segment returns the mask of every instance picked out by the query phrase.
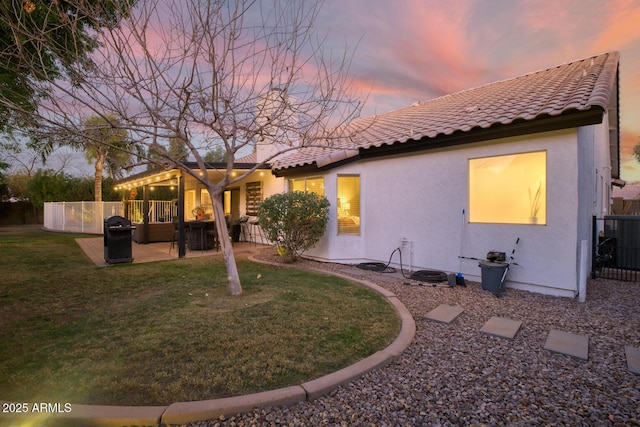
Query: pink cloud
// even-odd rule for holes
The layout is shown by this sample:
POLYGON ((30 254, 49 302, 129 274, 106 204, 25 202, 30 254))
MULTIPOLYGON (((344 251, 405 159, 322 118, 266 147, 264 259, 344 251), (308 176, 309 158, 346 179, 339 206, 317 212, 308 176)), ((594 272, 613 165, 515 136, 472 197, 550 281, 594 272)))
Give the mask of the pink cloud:
POLYGON ((376 105, 378 111, 393 108, 393 104, 383 105, 393 98, 401 103, 394 108, 406 105, 416 100, 429 99, 485 83, 492 67, 488 65, 483 57, 475 54, 474 42, 477 38, 469 29, 474 2, 452 2, 443 7, 442 3, 422 0, 413 0, 395 4, 380 2, 346 3, 347 13, 354 21, 350 23, 350 29, 367 28, 354 62, 354 85, 364 91, 371 91, 370 102, 383 102, 376 105), (357 12, 356 5, 361 10, 366 8, 367 14, 357 12))
POLYGON ((601 51, 610 50, 613 45, 618 49, 622 49, 629 46, 633 42, 640 40, 640 3, 633 0, 611 0, 603 3, 608 9, 602 21, 602 29, 592 45, 594 51, 601 51))
POLYGON ((640 143, 640 136, 637 132, 625 130, 622 130, 620 137, 620 141, 621 145, 620 150, 621 157, 633 156, 633 148, 636 144, 640 143))

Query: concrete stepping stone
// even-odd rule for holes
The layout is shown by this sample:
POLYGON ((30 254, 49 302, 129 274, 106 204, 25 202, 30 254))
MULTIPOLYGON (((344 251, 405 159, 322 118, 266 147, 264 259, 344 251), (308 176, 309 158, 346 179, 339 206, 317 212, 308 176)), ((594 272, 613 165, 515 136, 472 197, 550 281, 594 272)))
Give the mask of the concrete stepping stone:
POLYGON ((442 304, 431 311, 425 316, 430 320, 443 323, 450 323, 458 317, 464 310, 461 306, 451 306, 442 304))
POLYGON ((635 374, 640 374, 640 348, 636 348, 629 346, 625 346, 625 351, 628 369, 631 372, 635 374))
POLYGON ((503 338, 513 339, 518 332, 523 322, 512 320, 507 318, 503 318, 494 316, 489 319, 483 326, 480 331, 487 334, 503 338))
POLYGON ((571 356, 572 357, 584 360, 588 360, 588 336, 569 333, 564 331, 552 330, 549 333, 543 349, 554 352, 571 356))

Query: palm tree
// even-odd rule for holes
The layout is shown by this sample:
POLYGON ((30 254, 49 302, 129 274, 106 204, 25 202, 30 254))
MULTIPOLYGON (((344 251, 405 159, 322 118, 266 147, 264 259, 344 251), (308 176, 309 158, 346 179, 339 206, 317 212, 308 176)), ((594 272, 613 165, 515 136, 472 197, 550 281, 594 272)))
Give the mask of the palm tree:
POLYGON ((102 182, 104 170, 113 178, 121 177, 123 168, 131 161, 131 154, 127 151, 127 147, 129 139, 127 131, 119 127, 118 119, 112 115, 105 116, 91 116, 83 122, 84 138, 80 144, 84 148, 86 157, 90 164, 93 163, 95 168, 94 181, 95 201, 98 202, 102 201, 102 182))
POLYGON ((639 138, 639 142, 633 148, 633 154, 636 160, 636 161, 640 162, 640 136, 639 138))

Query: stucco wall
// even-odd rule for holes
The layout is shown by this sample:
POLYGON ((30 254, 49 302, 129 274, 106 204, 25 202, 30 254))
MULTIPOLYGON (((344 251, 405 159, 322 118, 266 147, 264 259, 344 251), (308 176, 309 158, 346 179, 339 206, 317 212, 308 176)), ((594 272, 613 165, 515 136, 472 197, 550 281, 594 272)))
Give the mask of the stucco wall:
MULTIPOLYGON (((366 261, 387 261, 392 251, 401 245, 401 237, 411 240, 412 254, 403 253, 403 262, 415 269, 436 269, 451 272, 461 271, 467 279, 480 280, 480 269, 477 261, 459 260, 461 244, 463 256, 483 258, 489 250, 499 250, 510 254, 516 239, 521 238, 514 259, 520 265, 512 267, 507 277, 507 285, 555 295, 574 296, 577 289, 578 214, 579 210, 578 135, 576 129, 538 134, 523 138, 512 138, 408 155, 355 162, 325 173, 325 194, 332 203, 331 219, 325 236, 319 245, 306 254, 317 259, 351 263, 366 261), (547 225, 468 224, 468 218, 463 222, 462 209, 468 214, 468 159, 473 158, 533 151, 547 150, 547 225), (361 174, 361 236, 338 236, 335 206, 337 174, 361 174)), ((500 191, 500 187, 485 190, 500 191)))

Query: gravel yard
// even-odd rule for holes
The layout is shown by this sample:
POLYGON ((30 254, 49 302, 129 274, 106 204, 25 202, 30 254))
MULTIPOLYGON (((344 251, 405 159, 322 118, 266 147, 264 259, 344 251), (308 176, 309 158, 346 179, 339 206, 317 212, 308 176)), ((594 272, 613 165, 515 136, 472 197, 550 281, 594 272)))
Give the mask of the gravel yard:
MULTIPOLYGON (((411 346, 390 364, 338 389, 326 396, 289 407, 268 408, 223 419, 192 423, 190 427, 219 426, 326 426, 333 425, 356 426, 399 426, 500 425, 519 426, 542 425, 582 425, 623 426, 640 424, 640 376, 628 372, 624 346, 640 347, 640 283, 591 280, 588 285, 586 302, 508 289, 501 300, 481 288, 481 284, 467 281, 467 287, 438 287, 411 285, 400 276, 369 272, 338 265, 300 261, 299 266, 313 266, 344 273, 350 271, 357 277, 364 277, 394 292, 407 307, 416 321, 416 336, 411 346), (543 345, 551 329, 589 336, 589 360, 585 361, 544 350, 543 345), (522 321, 522 327, 514 339, 497 338, 479 331, 492 315, 522 321), (441 304, 460 305, 465 311, 449 325, 425 319, 426 314, 441 304)), ((266 259, 272 257, 267 249, 258 258, 266 259)))

